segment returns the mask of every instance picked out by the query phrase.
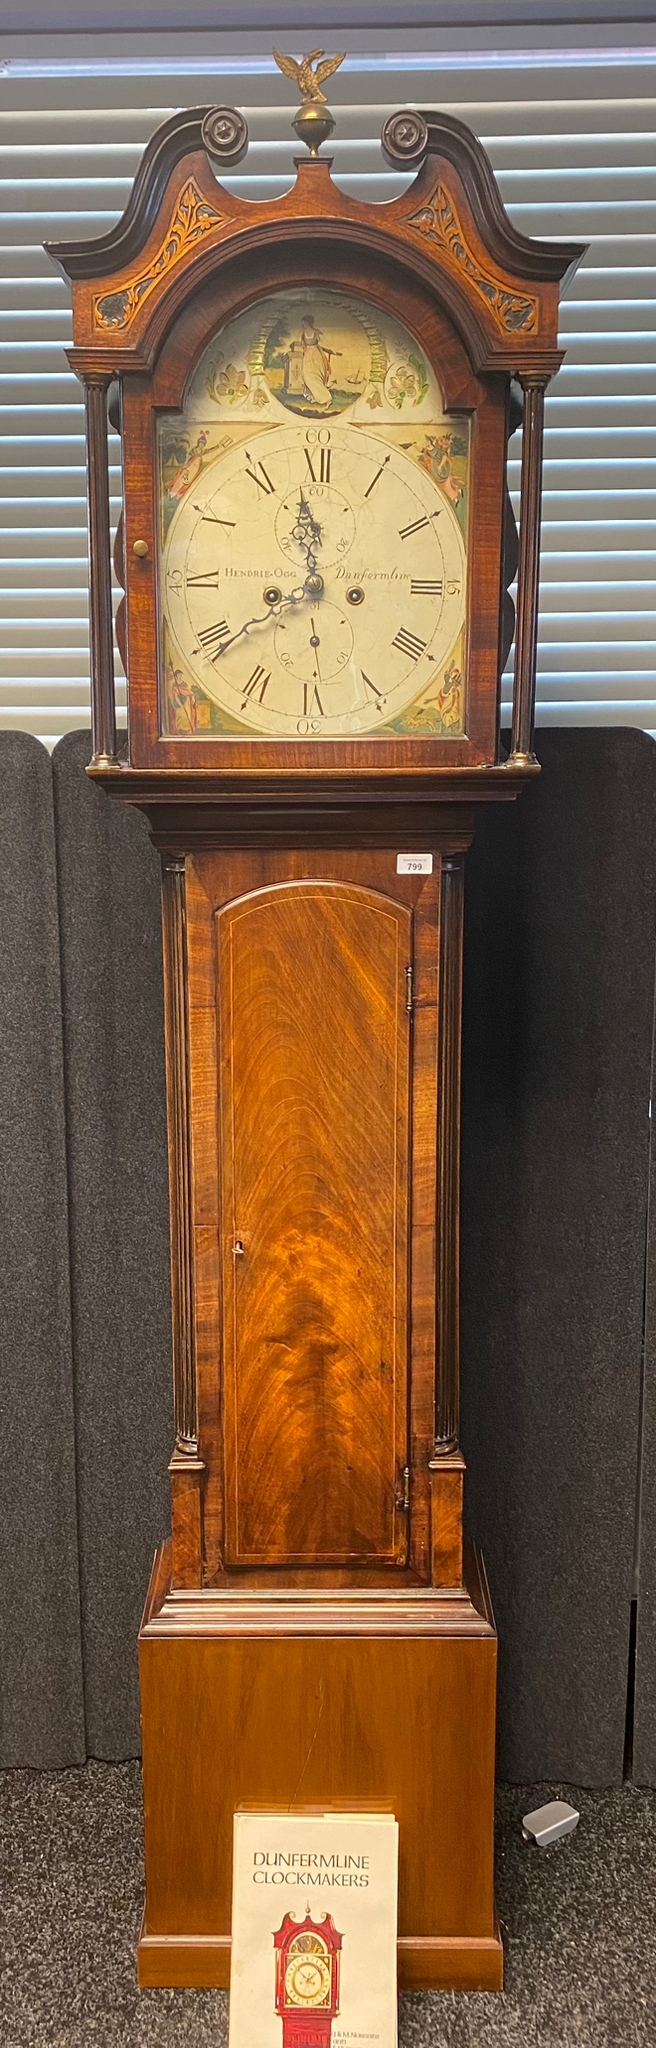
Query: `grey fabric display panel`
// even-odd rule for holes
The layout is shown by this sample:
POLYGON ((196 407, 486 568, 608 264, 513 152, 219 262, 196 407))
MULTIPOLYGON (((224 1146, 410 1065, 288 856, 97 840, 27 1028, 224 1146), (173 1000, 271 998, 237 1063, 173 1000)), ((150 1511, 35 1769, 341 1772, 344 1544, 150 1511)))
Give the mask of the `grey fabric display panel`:
MULTIPOLYGON (((650 1182, 645 1309, 644 1378, 644 1399, 639 1492, 639 1525, 637 1555, 637 1619, 633 1754, 632 1776, 639 1785, 656 1786, 656 1147, 654 1143, 654 1117, 656 1113, 656 1042, 655 1038, 651 1088, 652 1105, 650 1158, 650 1182)), ((652 822, 652 832, 656 831, 656 817, 652 822)))
POLYGON ((75 1449, 73 1408, 59 943, 51 760, 41 743, 25 733, 4 733, 0 738, 0 805, 2 820, 2 862, 0 872, 0 957, 2 964, 2 1002, 0 1006, 0 1318, 2 1333, 2 1427, 0 1431, 0 1761, 3 1767, 26 1765, 50 1767, 82 1762, 85 1755, 77 1545, 75 1449))
POLYGON ((169 1527, 167 1466, 173 1443, 171 1382, 167 1164, 163 1055, 159 863, 142 814, 112 804, 84 773, 90 750, 89 733, 72 733, 59 742, 53 756, 59 875, 70 1202, 70 1229, 78 1467, 79 1524, 87 1751, 107 1760, 137 1754, 140 1748, 136 1639, 155 1546, 169 1527))
POLYGON ((656 746, 638 730, 562 730, 539 734, 542 776, 512 809, 487 812, 468 860, 463 1116, 463 1439, 469 1466, 467 1501, 471 1526, 484 1547, 500 1635, 499 1766, 502 1777, 610 1786, 622 1777, 634 1545, 654 971, 656 746))
MULTIPOLYGON (((463 1115, 463 1420, 469 1523, 485 1550, 500 1631, 500 1774, 517 1779, 614 1784, 622 1770, 638 1451, 650 1057, 653 1021, 656 747, 639 732, 559 730, 540 734, 543 775, 515 806, 486 812, 468 860, 463 1115)), ((139 813, 113 807, 85 776, 89 735, 68 736, 50 760, 38 741, 16 734, 0 741, 5 850, 0 900, 4 1000, 0 1017, 2 1145, 0 1299, 4 1315, 2 1762, 54 1766, 79 1762, 86 1751, 110 1758, 139 1752, 136 1635, 154 1546, 169 1524, 166 1469, 172 1443, 169 1282, 158 861, 139 813), (61 1018, 63 991, 74 1370, 72 1376, 61 1018), (61 952, 58 943, 52 797, 54 767, 61 952)), ((656 1781, 656 1395, 648 1376, 643 1463, 643 1528, 634 1775, 656 1781)), ((651 1329, 656 1328, 656 1254, 652 1262, 651 1329)))

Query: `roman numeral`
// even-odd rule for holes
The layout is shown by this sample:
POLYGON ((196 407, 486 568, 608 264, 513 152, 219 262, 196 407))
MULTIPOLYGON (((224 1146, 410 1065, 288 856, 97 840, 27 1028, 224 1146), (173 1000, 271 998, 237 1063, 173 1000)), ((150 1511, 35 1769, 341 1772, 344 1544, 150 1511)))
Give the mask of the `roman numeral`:
POLYGON ((369 496, 380 477, 382 475, 387 464, 390 460, 390 455, 388 454, 374 476, 370 484, 364 494, 365 500, 369 496))
POLYGON ((417 636, 402 627, 391 644, 414 661, 419 659, 427 644, 417 636))
POLYGON ((366 689, 371 693, 376 702, 376 707, 380 712, 384 699, 383 694, 366 674, 362 669, 361 672, 362 679, 366 689))
POLYGON ((230 629, 228 624, 224 619, 215 624, 198 632, 197 637, 200 645, 214 660, 221 649, 222 643, 230 637, 230 629))
POLYGON ((242 710, 248 700, 257 696, 258 702, 263 703, 267 687, 271 679, 271 672, 266 672, 260 664, 253 671, 242 691, 242 710))
POLYGON ((246 450, 246 473, 265 495, 274 494, 275 487, 261 461, 255 462, 246 450))
POLYGON ((303 686, 303 716, 306 718, 313 717, 315 710, 315 704, 319 716, 324 717, 324 712, 316 685, 310 685, 306 683, 303 686))
POLYGON ((218 569, 213 572, 204 572, 200 574, 192 576, 187 574, 185 579, 187 587, 200 588, 218 588, 219 571, 218 569))
POLYGON ((423 594, 427 594, 436 596, 443 594, 443 580, 411 579, 410 586, 410 591, 412 595, 423 594))
POLYGON ((399 530, 401 539, 406 539, 421 530, 429 527, 430 522, 427 516, 423 516, 411 523, 403 529, 399 530))
POLYGON ((193 508, 201 514, 202 520, 211 523, 217 524, 225 528, 234 529, 235 525, 234 521, 223 519, 210 510, 205 510, 199 505, 195 503, 193 508))
POLYGON ((319 476, 315 472, 310 452, 306 446, 304 451, 311 479, 313 483, 329 484, 331 469, 331 448, 323 446, 314 454, 318 453, 319 459, 319 476))

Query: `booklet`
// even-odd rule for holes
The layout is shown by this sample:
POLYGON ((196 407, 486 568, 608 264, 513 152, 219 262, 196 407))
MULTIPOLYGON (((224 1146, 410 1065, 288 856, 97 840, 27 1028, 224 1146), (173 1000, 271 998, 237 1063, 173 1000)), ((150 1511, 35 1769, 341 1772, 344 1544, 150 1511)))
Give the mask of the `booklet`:
POLYGON ((395 2048, 397 2033, 397 1955, 398 1825, 392 1814, 297 1810, 235 1813, 229 2048, 395 2048))

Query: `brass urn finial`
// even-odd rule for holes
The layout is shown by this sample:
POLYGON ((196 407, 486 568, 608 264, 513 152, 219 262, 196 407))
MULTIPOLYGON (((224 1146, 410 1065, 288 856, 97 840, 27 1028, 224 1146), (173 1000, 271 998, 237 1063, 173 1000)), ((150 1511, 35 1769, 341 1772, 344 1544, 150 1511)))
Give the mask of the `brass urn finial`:
POLYGON ((333 132, 335 121, 326 103, 326 97, 321 88, 323 81, 333 74, 344 60, 346 52, 319 62, 324 56, 323 49, 315 49, 299 62, 274 50, 273 57, 280 70, 297 84, 302 99, 302 106, 292 125, 300 141, 306 145, 312 158, 316 158, 320 147, 333 132))

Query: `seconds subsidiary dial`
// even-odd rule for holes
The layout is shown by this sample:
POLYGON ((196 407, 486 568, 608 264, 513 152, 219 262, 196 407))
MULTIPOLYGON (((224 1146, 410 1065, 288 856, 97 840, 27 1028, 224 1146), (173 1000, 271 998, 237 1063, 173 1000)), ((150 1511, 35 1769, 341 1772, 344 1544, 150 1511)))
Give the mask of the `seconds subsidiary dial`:
POLYGON ((204 692, 236 725, 260 734, 312 738, 375 732, 393 721, 441 670, 462 626, 465 598, 465 554, 457 515, 430 476, 394 441, 357 426, 299 426, 295 423, 253 435, 210 463, 183 497, 170 525, 163 565, 166 613, 173 642, 204 692))

